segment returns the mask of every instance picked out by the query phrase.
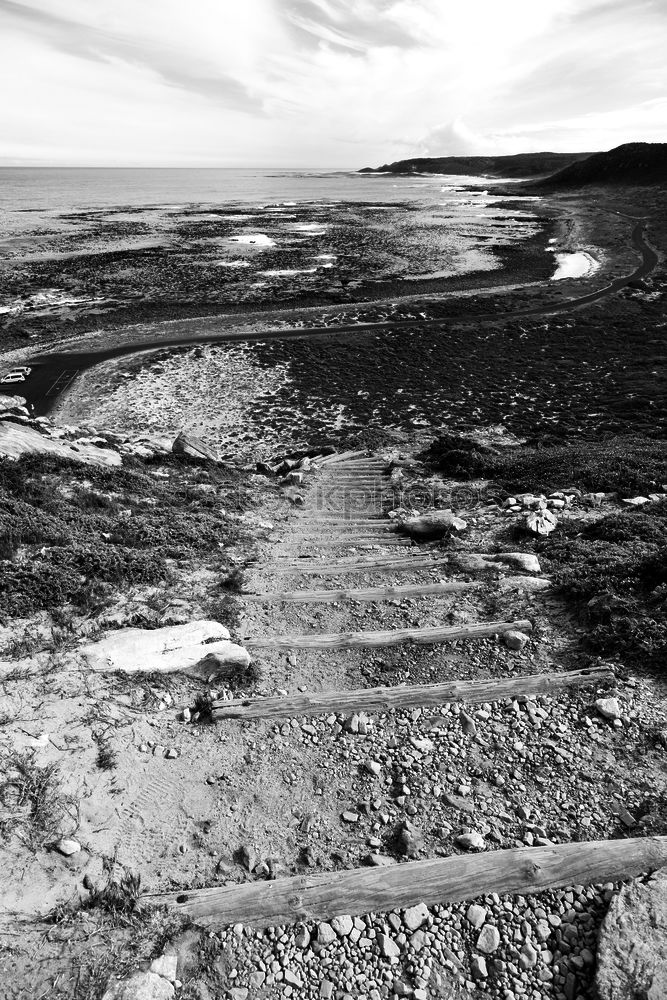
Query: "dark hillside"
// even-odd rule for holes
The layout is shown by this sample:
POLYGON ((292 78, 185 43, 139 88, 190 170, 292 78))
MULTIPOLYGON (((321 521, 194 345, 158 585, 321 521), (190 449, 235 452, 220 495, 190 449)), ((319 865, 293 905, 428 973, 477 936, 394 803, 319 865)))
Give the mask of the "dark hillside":
POLYGON ((510 155, 492 156, 468 156, 420 157, 401 160, 375 168, 365 167, 359 173, 374 173, 381 172, 397 174, 416 173, 435 173, 476 176, 484 175, 502 177, 533 177, 539 175, 546 175, 590 156, 590 153, 566 153, 539 152, 510 155))
POLYGON ((667 143, 647 143, 638 142, 623 144, 609 151, 594 154, 582 161, 570 164, 542 182, 540 186, 559 187, 574 187, 595 184, 651 185, 667 183, 667 143))

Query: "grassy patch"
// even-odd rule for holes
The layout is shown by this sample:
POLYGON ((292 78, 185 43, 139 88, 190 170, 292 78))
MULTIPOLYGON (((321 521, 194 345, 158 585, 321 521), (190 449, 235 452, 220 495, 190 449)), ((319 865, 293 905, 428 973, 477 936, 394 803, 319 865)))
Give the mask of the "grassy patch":
POLYGON ((2 755, 0 762, 1 777, 0 782, 0 835, 7 840, 17 835, 34 850, 73 832, 77 825, 77 812, 74 800, 63 793, 59 780, 58 766, 54 764, 39 766, 30 752, 9 752, 2 755))
POLYGON ((435 440, 421 456, 438 471, 465 479, 480 477, 491 479, 509 494, 518 491, 550 491, 573 486, 584 491, 617 492, 623 497, 658 491, 667 480, 667 450, 663 441, 633 436, 621 436, 595 441, 585 440, 551 446, 531 446, 505 448, 497 452, 482 447, 469 438, 453 434, 447 434, 435 440))
POLYGON ((163 584, 169 580, 173 563, 200 555, 210 563, 223 562, 222 549, 241 540, 239 525, 225 514, 228 510, 248 509, 249 491, 238 474, 167 460, 168 478, 159 478, 150 473, 154 466, 114 469, 92 467, 50 456, 28 455, 16 462, 0 461, 0 618, 23 616, 72 604, 87 613, 98 613, 115 589, 135 584, 163 584))
POLYGON ((540 555, 557 588, 576 605, 589 630, 587 640, 593 651, 606 656, 617 654, 638 664, 659 665, 667 653, 667 499, 648 508, 609 515, 579 530, 576 525, 563 524, 559 533, 539 545, 540 555))

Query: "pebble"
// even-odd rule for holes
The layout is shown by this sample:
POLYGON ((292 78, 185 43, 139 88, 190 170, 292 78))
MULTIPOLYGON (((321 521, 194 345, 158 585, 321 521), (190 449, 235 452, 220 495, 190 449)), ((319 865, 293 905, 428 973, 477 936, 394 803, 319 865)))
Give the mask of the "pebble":
POLYGON ((324 922, 318 923, 317 932, 317 940, 321 945, 326 946, 337 940, 337 935, 330 923, 324 922))
POLYGON ((386 958, 398 958, 400 955, 400 949, 394 940, 385 934, 382 933, 377 935, 377 943, 381 954, 386 958))
POLYGON ((71 856, 80 852, 81 850, 81 846, 79 842, 73 839, 67 838, 63 838, 55 845, 58 851, 65 856, 71 856))
POLYGON ((417 930, 429 917, 429 911, 425 904, 422 903, 406 909, 403 913, 403 924, 411 931, 417 930))
POLYGON ((485 954, 491 954, 497 950, 500 945, 500 935, 498 929, 494 925, 486 924, 482 929, 476 943, 477 949, 485 954))
POLYGON ((621 718, 621 711, 619 703, 616 698, 610 697, 612 698, 600 698, 595 701, 595 707, 600 715, 609 720, 616 720, 621 718))
POLYGON ((352 932, 354 925, 352 916, 347 915, 335 916, 331 921, 331 925, 335 932, 341 937, 347 937, 352 932))
POLYGON ((466 850, 484 850, 486 846, 484 839, 480 833, 476 832, 468 832, 460 835, 455 838, 455 843, 460 847, 466 850))
POLYGON ((487 909, 485 907, 472 903, 466 912, 466 919, 473 928, 478 929, 482 927, 486 920, 488 913, 487 909))

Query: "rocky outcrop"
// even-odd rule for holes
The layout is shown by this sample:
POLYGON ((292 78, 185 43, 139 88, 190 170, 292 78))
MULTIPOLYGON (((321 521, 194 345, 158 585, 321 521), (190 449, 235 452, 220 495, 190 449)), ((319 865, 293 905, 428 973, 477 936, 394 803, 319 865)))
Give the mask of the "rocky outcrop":
POLYGON ((612 900, 600 931, 598 946, 598 961, 596 979, 599 1000, 663 1000, 667 995, 667 869, 663 868, 646 881, 638 879, 622 887, 612 900))
POLYGON ((119 453, 109 448, 102 448, 87 444, 79 444, 75 441, 66 441, 54 439, 46 436, 34 428, 10 421, 0 421, 0 457, 17 459, 26 454, 35 453, 50 454, 88 464, 104 466, 121 466, 122 459, 119 453))
POLYGON ((80 647, 79 652, 88 668, 98 672, 119 671, 126 673, 152 672, 169 673, 179 672, 207 681, 212 675, 227 674, 232 667, 246 669, 250 662, 250 656, 244 648, 230 641, 229 631, 218 622, 201 620, 152 630, 133 628, 121 629, 110 634, 100 641, 80 647))
POLYGON ((218 458, 214 451, 199 438, 181 431, 172 444, 172 452, 175 454, 182 454, 194 458, 203 459, 217 463, 218 458))

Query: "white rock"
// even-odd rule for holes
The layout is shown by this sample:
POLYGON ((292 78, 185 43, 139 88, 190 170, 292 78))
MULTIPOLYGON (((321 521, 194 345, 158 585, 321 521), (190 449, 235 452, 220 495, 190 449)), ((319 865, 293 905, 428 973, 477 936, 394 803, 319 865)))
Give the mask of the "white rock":
POLYGON ((16 459, 25 454, 34 453, 52 454, 86 464, 105 466, 121 466, 122 459, 119 453, 111 449, 104 449, 89 445, 76 445, 63 441, 57 441, 45 436, 35 429, 12 422, 0 422, 0 457, 16 459))
POLYGON ((337 940, 337 935, 330 923, 324 922, 319 922, 317 929, 317 940, 321 945, 326 946, 337 940))
POLYGON ((400 949, 396 943, 387 935, 383 933, 378 934, 376 939, 382 956, 386 958, 398 958, 400 955, 400 949))
POLYGON ((605 718, 611 720, 620 719, 622 715, 619 703, 616 698, 611 697, 609 698, 600 698, 595 701, 595 707, 599 713, 605 718))
POLYGON ((485 954, 490 954, 497 950, 500 945, 500 935, 498 930, 494 925, 486 924, 482 929, 476 943, 477 949, 485 954))
POLYGON ((467 522, 453 514, 452 510, 430 510, 416 517, 409 518, 400 522, 400 530, 405 532, 414 538, 423 540, 439 538, 454 532, 459 532, 467 529, 467 522))
POLYGON ((73 839, 67 838, 62 838, 56 845, 58 851, 65 856, 71 856, 81 851, 81 846, 79 842, 73 839))
POLYGON ((338 935, 342 937, 347 937, 351 932, 354 926, 353 918, 348 915, 341 915, 331 919, 331 925, 338 935))
POLYGON ((490 561, 500 562, 517 567, 527 573, 540 573, 541 569, 539 561, 537 556, 531 553, 517 552, 505 552, 491 555, 487 557, 490 561))
POLYGON ((429 917, 429 910, 425 904, 421 903, 412 907, 405 909, 403 913, 403 923, 409 930, 414 931, 418 929, 429 917))
POLYGON ((468 832, 460 835, 456 837, 455 842, 458 846, 466 850, 483 850, 486 848, 486 844, 482 835, 477 832, 468 832))
POLYGON ((230 642, 228 630, 218 622, 202 620, 182 625, 170 626, 152 630, 133 628, 117 630, 98 642, 80 647, 79 652, 90 669, 97 671, 120 671, 125 673, 152 672, 170 673, 179 672, 206 679, 215 671, 211 669, 211 658, 208 665, 203 661, 214 656, 219 666, 218 673, 222 668, 221 663, 234 664, 244 667, 250 663, 250 656, 244 648, 230 642))
POLYGON ((125 979, 109 981, 106 991, 103 996, 102 1000, 172 1000, 175 994, 174 986, 164 978, 152 972, 139 972, 125 979))
POLYGON ((473 928, 478 929, 482 927, 486 920, 488 911, 484 906, 472 903, 469 907, 466 913, 466 920, 470 923, 473 928))

